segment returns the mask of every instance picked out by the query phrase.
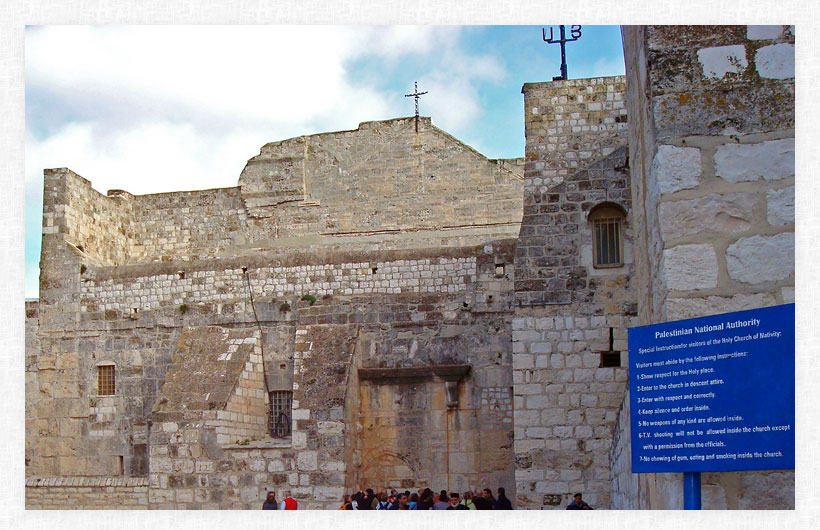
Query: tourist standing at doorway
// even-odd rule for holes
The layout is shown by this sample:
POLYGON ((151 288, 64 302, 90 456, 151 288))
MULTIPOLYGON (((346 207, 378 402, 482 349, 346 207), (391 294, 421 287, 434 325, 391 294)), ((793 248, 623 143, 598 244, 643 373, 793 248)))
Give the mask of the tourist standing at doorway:
POLYGON ((284 494, 285 497, 281 504, 280 510, 298 510, 298 504, 296 500, 292 498, 290 491, 285 491, 284 494))
POLYGON ((264 501, 262 509, 265 510, 275 510, 279 509, 279 506, 274 491, 269 491, 267 494, 266 500, 264 501))
POLYGON ((433 492, 429 488, 425 488, 420 496, 420 499, 418 507, 419 510, 431 510, 435 502, 433 492))
POLYGON ((496 501, 497 500, 493 497, 492 492, 489 488, 485 488, 483 491, 483 496, 485 500, 489 505, 491 509, 495 509, 496 501))
POLYGON ((494 506, 488 502, 484 497, 482 490, 480 488, 476 488, 473 497, 473 502, 477 510, 492 510, 494 506))
POLYGON ((449 508, 449 504, 447 501, 448 498, 446 490, 442 490, 438 495, 438 499, 434 504, 432 509, 437 510, 446 510, 449 508))
POLYGON ((498 497, 496 501, 494 509, 497 510, 513 510, 511 502, 505 495, 505 490, 503 487, 499 487, 497 491, 498 493, 498 497))

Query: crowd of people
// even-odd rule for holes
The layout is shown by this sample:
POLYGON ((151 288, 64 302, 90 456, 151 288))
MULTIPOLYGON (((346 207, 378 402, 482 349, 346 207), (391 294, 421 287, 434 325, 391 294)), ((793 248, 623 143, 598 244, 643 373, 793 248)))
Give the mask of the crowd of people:
MULTIPOLYGON (((400 493, 395 489, 383 490, 377 494, 371 487, 354 493, 345 495, 339 510, 513 510, 512 503, 506 496, 504 487, 499 487, 495 498, 491 490, 476 488, 474 492, 468 491, 461 493, 443 490, 437 493, 428 488, 420 489, 415 492, 405 491, 400 493)), ((276 499, 275 492, 269 491, 262 510, 298 510, 298 504, 289 491, 284 492, 285 499, 280 503, 276 499)), ((567 510, 592 510, 590 506, 582 500, 582 493, 576 493, 567 510)))
POLYGON ((462 494, 458 492, 442 490, 434 493, 430 488, 420 489, 415 492, 408 491, 400 492, 395 489, 383 490, 376 494, 373 489, 369 488, 345 496, 340 510, 494 510, 512 510, 512 502, 506 497, 504 488, 500 487, 497 491, 497 497, 494 497, 491 490, 487 488, 483 489, 477 488, 475 492, 467 491, 462 494))

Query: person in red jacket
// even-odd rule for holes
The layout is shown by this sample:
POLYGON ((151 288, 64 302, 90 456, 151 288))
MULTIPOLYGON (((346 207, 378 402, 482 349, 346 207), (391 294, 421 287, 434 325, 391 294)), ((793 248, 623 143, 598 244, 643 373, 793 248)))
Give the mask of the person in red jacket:
POLYGON ((296 500, 291 497, 291 491, 284 491, 284 499, 281 504, 281 510, 298 510, 298 504, 296 500))

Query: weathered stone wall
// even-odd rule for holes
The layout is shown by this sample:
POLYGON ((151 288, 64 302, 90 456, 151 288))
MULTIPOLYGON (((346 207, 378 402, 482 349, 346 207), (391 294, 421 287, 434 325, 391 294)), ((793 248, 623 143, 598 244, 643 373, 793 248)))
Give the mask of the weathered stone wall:
MULTIPOLYGON (((251 498, 248 489, 253 480, 242 471, 259 472, 267 469, 244 461, 238 463, 229 447, 248 445, 251 440, 267 439, 267 395, 265 391, 261 333, 258 329, 209 326, 184 328, 159 398, 152 412, 153 427, 150 434, 150 473, 151 487, 149 498, 152 508, 252 508, 258 495, 251 498)), ((270 477, 266 477, 264 484, 271 485, 270 477)))
MULTIPOLYGON (((318 296, 371 294, 396 294, 404 292, 435 293, 451 293, 464 292, 475 273, 475 257, 441 257, 386 261, 378 260, 342 263, 317 263, 275 267, 259 267, 248 270, 253 296, 260 299, 309 295, 318 296)), ((247 292, 247 278, 241 267, 218 270, 186 267, 182 271, 164 274, 124 276, 124 268, 110 269, 115 276, 106 278, 106 270, 96 271, 97 280, 90 278, 81 286, 81 310, 91 312, 114 310, 126 313, 136 310, 154 309, 164 306, 187 303, 207 303, 244 297, 247 292)), ((143 267, 134 267, 133 272, 144 271, 143 267)), ((275 261, 288 261, 281 258, 275 261)))
POLYGON ((339 244, 351 249, 380 242, 382 248, 418 246, 417 239, 473 244, 489 239, 516 236, 520 220, 523 167, 521 160, 490 160, 431 124, 430 118, 420 118, 418 134, 414 131, 413 118, 362 123, 357 130, 304 136, 266 145, 247 165, 239 178, 240 187, 135 196, 123 190, 111 190, 106 197, 92 188, 91 183, 67 169, 46 170, 43 234, 58 234, 75 248, 86 264, 116 266, 126 264, 211 259, 277 247, 339 244), (358 234, 367 237, 356 244, 358 234))
POLYGON ((26 509, 116 509, 131 510, 148 508, 148 480, 143 478, 131 478, 115 477, 101 478, 79 477, 57 477, 48 479, 32 478, 26 480, 25 499, 26 509))
POLYGON ((361 385, 360 389, 362 436, 360 483, 412 490, 428 487, 434 490, 464 491, 478 487, 514 487, 510 465, 511 457, 512 395, 509 387, 478 387, 469 379, 457 385, 458 408, 448 409, 446 381, 437 377, 433 381, 415 380, 408 376, 409 381, 361 385))
POLYGON ((586 499, 598 508, 610 507, 609 452, 617 416, 627 385, 627 362, 626 329, 634 323, 634 318, 620 315, 582 317, 561 315, 552 317, 531 317, 515 318, 513 325, 513 378, 515 398, 515 449, 516 477, 519 506, 529 508, 564 508, 575 492, 582 491, 586 499), (610 350, 621 357, 620 367, 601 367, 601 352, 610 350))
POLYGON ((593 162, 608 155, 624 144, 623 137, 627 130, 627 114, 625 100, 625 78, 621 76, 533 83, 525 83, 522 90, 525 102, 525 193, 543 192, 552 184, 562 182, 564 177, 589 166, 593 162))
MULTIPOLYGON (((630 104, 644 108, 643 118, 629 134, 634 201, 644 205, 635 212, 635 224, 646 241, 635 281, 644 290, 639 298, 640 324, 645 324, 794 302, 794 32, 791 26, 654 26, 623 28, 630 104)), ((703 505, 713 508, 793 508, 794 477, 792 471, 704 474, 703 505), (766 485, 747 488, 752 483, 766 485)), ((678 508, 682 506, 679 477, 659 474, 639 477, 640 494, 620 497, 618 508, 678 508)), ((613 451, 614 465, 622 475, 628 469, 621 461, 629 458, 628 439, 622 436, 613 451)))
POLYGON ((99 319, 100 328, 57 336, 41 334, 41 353, 29 356, 27 368, 27 436, 26 440, 27 476, 108 475, 112 474, 143 475, 147 472, 147 422, 150 418, 150 409, 162 383, 175 342, 173 338, 178 330, 163 328, 140 328, 127 317, 122 322, 110 316, 108 320, 99 319), (97 362, 113 362, 116 370, 116 396, 97 396, 97 362))
POLYGON ((357 130, 300 137, 265 145, 243 170, 239 183, 249 215, 255 219, 270 219, 275 226, 275 237, 287 238, 323 234, 339 234, 452 228, 476 225, 496 226, 508 236, 514 236, 520 219, 521 177, 522 168, 518 164, 488 160, 471 148, 432 125, 430 119, 421 117, 416 132, 413 118, 361 123, 357 130), (483 212, 481 220, 477 220, 476 211, 483 212))
POLYGON ((632 204, 626 140, 625 78, 617 77, 524 84, 525 130, 527 141, 523 219, 515 259, 515 286, 516 308, 513 323, 513 377, 515 408, 515 451, 517 507, 535 509, 564 508, 575 492, 582 491, 585 499, 598 509, 610 507, 609 449, 627 382, 626 331, 636 311, 635 297, 630 287, 633 261, 632 204), (595 269, 592 249, 593 233, 588 214, 596 205, 615 204, 627 214, 622 222, 623 266, 595 269), (602 367, 602 351, 620 360, 619 367, 602 367))
POLYGON ((510 334, 512 271, 502 272, 502 264, 512 261, 512 241, 488 243, 474 251, 476 269, 466 293, 376 295, 323 299, 300 311, 299 321, 307 326, 297 332, 297 368, 310 362, 326 362, 343 350, 351 353, 344 374, 340 365, 336 377, 345 379, 345 384, 317 381, 313 370, 300 369, 295 377, 299 409, 294 405, 294 449, 305 444, 316 450, 340 445, 336 439, 324 440, 345 433, 344 461, 338 463, 339 454, 319 454, 318 462, 336 462, 347 471, 343 485, 348 489, 359 487, 454 488, 500 485, 513 492, 511 441, 512 420, 510 334), (453 379, 435 372, 442 366, 468 366, 467 373, 453 379), (445 389, 450 379, 456 385, 457 407, 445 407, 445 389), (329 347, 336 340, 347 347, 329 347), (377 375, 363 376, 364 372, 376 370, 377 375), (316 405, 306 405, 308 399, 314 402, 321 396, 316 405))
POLYGON ((326 324, 297 327, 294 358, 294 391, 292 444, 296 455, 293 467, 296 473, 289 482, 293 496, 308 509, 334 508, 346 490, 352 489, 351 481, 346 481, 347 464, 345 460, 347 440, 345 436, 348 427, 343 420, 345 407, 350 406, 349 397, 355 390, 350 387, 350 379, 353 368, 352 359, 359 331, 356 326, 326 324))
POLYGON ((126 263, 131 250, 130 244, 137 234, 131 221, 134 213, 130 200, 125 196, 116 194, 111 197, 106 197, 93 189, 90 182, 66 168, 45 170, 44 210, 43 217, 43 234, 61 234, 67 242, 78 248, 91 263, 100 265, 107 264, 114 265, 126 263))
MULTIPOLYGON (((586 216, 594 205, 612 201, 629 212, 631 208, 630 186, 627 168, 626 138, 625 81, 623 77, 613 77, 524 84, 526 155, 524 199, 524 210, 516 255, 516 300, 525 306, 572 302, 588 298, 596 291, 596 282, 588 277, 596 273, 592 267, 592 233, 586 216)), ((631 262, 631 249, 627 243, 624 252, 631 262)))
MULTIPOLYGON (((359 420, 359 386, 355 374, 359 366, 412 366, 459 361, 475 368, 462 384, 462 419, 452 422, 454 431, 471 429, 472 437, 450 445, 455 461, 471 458, 469 469, 454 464, 452 474, 469 472, 469 485, 503 485, 513 492, 511 445, 510 327, 513 277, 513 241, 506 240, 468 248, 280 255, 276 258, 220 260, 114 267, 90 267, 81 274, 82 296, 74 328, 53 336, 39 333, 46 354, 31 349, 32 372, 42 380, 51 376, 45 362, 73 363, 76 377, 63 370, 53 376, 73 393, 64 410, 47 409, 48 400, 32 398, 27 475, 100 474, 151 475, 149 502, 152 508, 257 508, 268 490, 290 490, 308 509, 335 506, 342 491, 354 487, 361 476, 351 464, 361 461, 359 431, 345 428, 359 420), (230 395, 211 376, 222 372, 200 360, 176 361, 190 330, 216 325, 233 333, 257 333, 258 351, 251 353, 230 395), (279 378, 293 383, 293 436, 283 440, 268 439, 260 412, 268 406, 260 386, 264 372, 277 373, 281 362, 294 373, 279 378), (117 396, 96 396, 95 365, 108 360, 117 368, 117 396), (165 400, 170 395, 188 396, 176 413, 165 400), (358 356, 334 346, 352 339, 358 356), (301 300, 303 294, 315 294, 317 301, 301 300), (62 424, 73 426, 74 431, 60 430, 62 424), (182 380, 195 387, 178 387, 182 380)), ((36 325, 33 305, 29 321, 36 325)))
MULTIPOLYGON (((321 313, 336 304, 347 312, 344 297, 376 296, 382 306, 343 314, 344 325, 352 330, 360 324, 425 326, 395 314, 391 297, 415 293, 446 299, 447 311, 509 311, 512 298, 508 281, 479 281, 476 245, 517 234, 521 208, 522 160, 490 161, 421 118, 418 135, 409 119, 363 124, 358 130, 304 137, 265 146, 243 174, 237 188, 136 196, 114 189, 105 196, 92 189, 90 183, 67 169, 46 170, 40 304, 31 310, 26 382, 27 476, 117 475, 144 476, 149 473, 149 446, 168 446, 151 420, 183 329, 192 326, 263 327, 260 345, 268 388, 298 387, 295 366, 295 333, 302 313, 309 327, 334 323, 342 314, 321 313), (273 203, 264 202, 281 192, 268 170, 281 173, 293 146, 298 144, 301 169, 292 175, 295 196, 273 203), (101 362, 116 366, 116 395, 97 396, 96 369, 101 362), (303 294, 321 299, 313 314, 303 294)), ((212 425, 221 445, 259 436, 257 418, 246 425, 233 417, 212 419, 230 424, 212 425)), ((503 253, 488 251, 487 274, 511 277, 512 261, 509 243, 503 253)), ((223 413, 234 414, 260 391, 240 385, 223 413)), ((188 505, 187 493, 176 499, 177 484, 155 477, 169 491, 158 504, 188 505)), ((324 479, 297 478, 291 487, 322 487, 324 479)), ((306 443, 315 444, 315 427, 297 428, 293 436, 312 433, 306 443)), ((352 459, 352 444, 341 444, 345 452, 339 464, 352 459)), ((242 493, 216 503, 224 507, 242 497, 242 493)), ((430 313, 444 312, 440 301, 434 301, 430 313)))
POLYGON ((248 214, 241 200, 239 187, 218 189, 132 196, 123 192, 119 195, 129 197, 134 214, 131 220, 137 231, 130 240, 130 250, 127 263, 143 263, 157 261, 195 260, 216 258, 227 249, 247 239, 248 228, 248 214))
POLYGON ((573 309, 583 314, 594 313, 590 301, 610 305, 608 312, 622 311, 629 302, 615 293, 627 285, 632 262, 632 231, 628 216, 622 226, 623 258, 625 266, 611 270, 594 268, 592 223, 587 218, 593 206, 607 203, 616 204, 628 213, 631 209, 626 149, 622 147, 596 162, 592 166, 562 178, 562 182, 548 186, 543 192, 532 192, 526 196, 522 226, 515 257, 516 281, 515 285, 516 301, 522 307, 536 307, 554 305, 573 305, 573 309), (622 286, 608 285, 608 290, 600 290, 601 286, 612 282, 616 276, 621 276, 622 286))
MULTIPOLYGON (((32 405, 38 399, 39 388, 37 375, 37 360, 40 355, 40 341, 38 336, 39 324, 39 301, 25 301, 25 416, 27 432, 29 427, 32 426, 29 421, 32 417, 32 405)), ((30 437, 26 436, 26 454, 28 455, 30 447, 30 437)), ((27 457, 26 465, 28 466, 29 462, 27 457)))

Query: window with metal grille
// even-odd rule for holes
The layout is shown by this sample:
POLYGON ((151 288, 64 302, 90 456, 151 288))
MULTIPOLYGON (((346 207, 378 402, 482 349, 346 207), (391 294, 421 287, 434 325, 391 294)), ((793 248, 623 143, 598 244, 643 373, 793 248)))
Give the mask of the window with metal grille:
POLYGON ((292 391, 273 391, 269 393, 270 401, 269 430, 271 437, 276 438, 284 438, 290 436, 291 432, 292 391))
POLYGON ((101 365, 97 367, 97 377, 98 395, 115 395, 115 365, 101 365))
POLYGON ((618 267, 623 265, 622 248, 622 226, 624 218, 623 214, 614 208, 600 208, 590 214, 589 218, 593 225, 593 249, 594 267, 599 268, 618 267))

